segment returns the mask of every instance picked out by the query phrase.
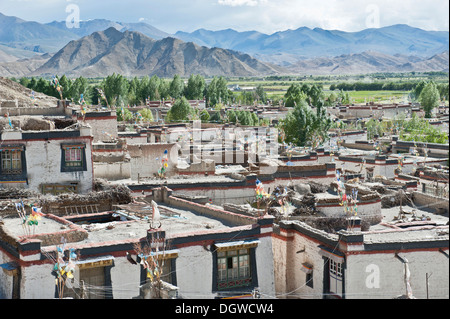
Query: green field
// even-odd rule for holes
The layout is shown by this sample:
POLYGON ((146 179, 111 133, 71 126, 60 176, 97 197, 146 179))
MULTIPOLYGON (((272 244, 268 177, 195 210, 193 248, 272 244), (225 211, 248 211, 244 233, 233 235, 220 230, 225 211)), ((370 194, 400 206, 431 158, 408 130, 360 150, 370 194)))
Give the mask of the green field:
MULTIPOLYGON (((294 84, 314 84, 322 86, 326 96, 331 95, 330 86, 333 84, 348 82, 350 83, 359 81, 364 82, 401 83, 415 82, 417 83, 422 80, 428 81, 432 80, 437 83, 448 83, 448 74, 418 73, 406 73, 404 74, 383 74, 336 76, 309 76, 297 77, 293 76, 289 77, 271 78, 227 78, 228 84, 230 86, 238 85, 242 88, 255 88, 259 85, 262 85, 269 99, 278 100, 283 98, 288 88, 294 84)), ((352 103, 359 104, 372 101, 376 103, 409 103, 408 95, 411 91, 387 90, 381 90, 379 91, 348 91, 351 99, 352 103)), ((338 94, 339 90, 334 90, 335 94, 338 94)))
POLYGON ((408 96, 409 92, 403 91, 350 91, 349 94, 351 98, 355 104, 359 104, 371 101, 378 102, 388 102, 392 101, 394 103, 408 103, 408 96))

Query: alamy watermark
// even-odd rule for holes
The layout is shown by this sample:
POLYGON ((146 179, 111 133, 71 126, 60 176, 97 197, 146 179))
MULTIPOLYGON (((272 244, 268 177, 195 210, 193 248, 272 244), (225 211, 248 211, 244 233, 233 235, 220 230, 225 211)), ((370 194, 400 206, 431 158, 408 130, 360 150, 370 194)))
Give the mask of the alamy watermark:
POLYGON ((367 288, 372 289, 376 289, 380 288, 380 271, 379 266, 374 264, 371 264, 366 267, 366 273, 369 273, 366 278, 366 279, 365 283, 367 288))
POLYGON ((380 9, 378 5, 374 4, 371 4, 366 7, 366 13, 368 13, 368 15, 366 18, 365 23, 367 28, 379 28, 380 26, 380 9))
POLYGON ((66 18, 66 27, 69 29, 76 28, 80 28, 80 9, 78 5, 76 4, 71 3, 66 6, 66 8, 65 12, 69 14, 66 18))
MULTIPOLYGON (((212 128, 206 129, 202 128, 201 121, 194 121, 191 129, 183 127, 170 131, 162 141, 168 143, 177 143, 181 146, 178 152, 178 157, 187 159, 188 164, 198 164, 205 160, 212 160, 218 165, 253 163, 259 163, 263 161, 278 158, 278 129, 269 127, 239 128, 241 127, 226 128, 212 128)), ((259 169, 261 174, 274 174, 277 170, 277 165, 265 165, 259 169)))

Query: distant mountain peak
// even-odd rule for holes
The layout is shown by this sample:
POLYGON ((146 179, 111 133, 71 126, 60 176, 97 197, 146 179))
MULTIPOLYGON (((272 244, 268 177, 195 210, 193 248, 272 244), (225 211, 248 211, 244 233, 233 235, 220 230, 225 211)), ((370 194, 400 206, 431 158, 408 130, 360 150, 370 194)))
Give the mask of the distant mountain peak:
POLYGON ((202 29, 204 31, 188 33, 182 32, 175 34, 179 39, 186 41, 192 41, 210 47, 219 47, 247 53, 265 61, 281 64, 290 63, 294 60, 318 57, 329 57, 367 51, 376 51, 390 55, 400 54, 405 55, 415 55, 423 57, 428 57, 440 53, 449 47, 449 32, 443 32, 427 31, 404 24, 398 24, 386 27, 367 29, 356 32, 348 32, 336 30, 328 30, 318 27, 311 29, 305 26, 292 30, 279 31, 269 35, 260 33, 256 36, 245 32, 234 31, 231 37, 231 31, 224 35, 222 31, 210 31, 202 29))
POLYGON ((206 76, 222 75, 227 76, 253 76, 265 74, 278 74, 286 71, 279 67, 272 66, 252 58, 248 55, 220 48, 211 49, 199 46, 191 42, 186 42, 174 37, 169 37, 159 40, 155 40, 135 31, 127 31, 121 32, 113 28, 109 28, 104 31, 97 32, 72 42, 63 48, 32 74, 37 75, 65 74, 69 76, 102 77, 115 73, 119 73, 125 76, 132 76, 157 75, 161 77, 172 77, 176 74, 183 76, 189 76, 193 74, 200 74, 206 76), (110 40, 101 42, 96 40, 97 36, 110 40))

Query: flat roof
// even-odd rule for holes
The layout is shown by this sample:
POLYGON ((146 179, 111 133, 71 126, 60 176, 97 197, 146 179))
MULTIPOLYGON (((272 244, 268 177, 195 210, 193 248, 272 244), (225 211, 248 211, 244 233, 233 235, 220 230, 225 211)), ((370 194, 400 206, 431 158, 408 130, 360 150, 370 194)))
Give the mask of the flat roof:
MULTIPOLYGON (((137 239, 146 237, 151 225, 151 211, 149 205, 142 205, 141 210, 144 211, 148 208, 148 215, 141 214, 141 218, 137 218, 133 213, 122 210, 94 214, 59 217, 64 220, 69 220, 73 218, 79 218, 114 214, 123 216, 130 215, 130 218, 123 218, 119 221, 83 223, 76 226, 87 231, 87 238, 77 241, 71 243, 71 245, 78 245, 137 239)), ((230 225, 222 221, 209 216, 204 216, 190 210, 171 207, 166 204, 158 204, 160 215, 161 229, 166 232, 169 238, 183 233, 190 234, 199 231, 213 231, 230 229, 239 225, 230 225)), ((29 233, 27 233, 22 224, 22 219, 17 216, 4 218, 4 229, 18 240, 22 237, 29 238, 50 234, 61 233, 58 239, 62 237, 66 231, 70 230, 70 224, 65 224, 61 221, 55 220, 46 216, 41 217, 37 226, 33 226, 29 228, 29 233)), ((60 244, 55 242, 50 245, 60 244)))
POLYGON ((156 177, 152 178, 148 177, 141 177, 139 182, 131 179, 127 179, 112 181, 109 182, 113 184, 138 185, 143 185, 148 184, 161 185, 168 186, 181 183, 184 184, 210 183, 223 182, 230 182, 240 183, 240 181, 225 175, 207 175, 209 176, 197 175, 192 176, 190 175, 177 175, 175 176, 169 176, 162 179, 156 177))

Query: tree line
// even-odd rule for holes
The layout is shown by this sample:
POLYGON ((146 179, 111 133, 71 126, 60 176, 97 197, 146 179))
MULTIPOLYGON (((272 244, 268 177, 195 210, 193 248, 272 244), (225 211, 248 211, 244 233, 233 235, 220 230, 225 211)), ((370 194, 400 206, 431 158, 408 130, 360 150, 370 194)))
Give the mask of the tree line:
POLYGON ((418 82, 390 82, 386 83, 382 82, 375 82, 371 83, 361 82, 348 83, 344 82, 336 84, 330 84, 330 90, 332 91, 336 90, 347 91, 411 91, 413 98, 416 97, 417 99, 420 94, 421 89, 429 82, 433 82, 438 90, 440 95, 441 100, 448 100, 449 96, 449 83, 438 83, 431 81, 422 80, 418 82))
MULTIPOLYGON (((215 77, 207 84, 205 78, 200 75, 191 75, 187 81, 183 80, 178 74, 171 79, 160 78, 155 75, 151 77, 147 76, 140 78, 135 77, 131 79, 119 74, 113 74, 103 79, 98 83, 93 83, 95 80, 87 79, 81 76, 75 79, 71 79, 64 75, 60 77, 56 76, 62 89, 63 98, 77 103, 80 99, 82 95, 86 103, 90 105, 95 105, 100 104, 106 105, 98 89, 102 90, 109 105, 118 107, 130 105, 143 105, 148 101, 153 101, 173 99, 177 99, 184 97, 189 100, 201 100, 206 98, 208 105, 215 106, 218 102, 227 103, 232 100, 233 93, 227 88, 227 82, 225 78, 221 77, 215 77)), ((30 89, 53 97, 60 98, 59 93, 52 84, 52 81, 42 78, 30 78, 22 77, 16 81, 30 89)))
POLYGON ((319 84, 314 84, 302 83, 304 84, 295 83, 290 86, 287 91, 284 97, 285 99, 285 107, 294 107, 304 100, 308 105, 313 106, 319 107, 324 106, 334 106, 337 104, 349 104, 351 100, 349 93, 341 90, 337 93, 331 91, 328 95, 323 89, 323 85, 319 84))
POLYGON ((409 91, 413 89, 417 84, 417 82, 387 82, 389 83, 381 82, 355 82, 353 83, 343 82, 336 84, 330 84, 330 90, 332 91, 336 90, 351 91, 409 91))

